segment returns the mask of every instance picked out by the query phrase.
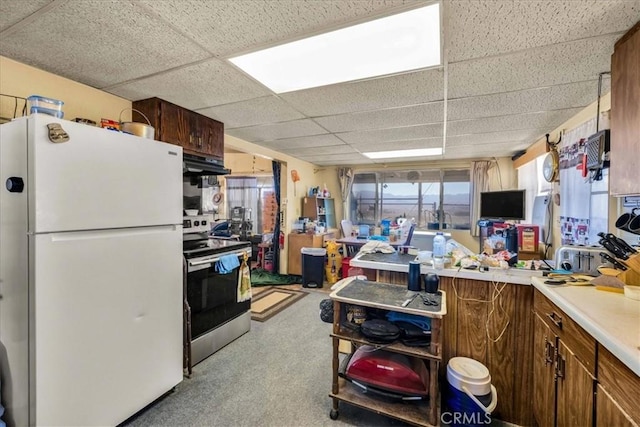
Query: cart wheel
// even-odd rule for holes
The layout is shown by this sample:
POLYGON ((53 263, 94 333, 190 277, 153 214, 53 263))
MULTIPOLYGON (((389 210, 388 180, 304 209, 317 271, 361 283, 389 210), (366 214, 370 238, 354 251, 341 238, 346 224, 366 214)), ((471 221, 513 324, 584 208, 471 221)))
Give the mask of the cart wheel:
POLYGON ((330 417, 332 420, 336 420, 337 419, 339 415, 339 411, 334 409, 333 408, 330 412, 330 417))

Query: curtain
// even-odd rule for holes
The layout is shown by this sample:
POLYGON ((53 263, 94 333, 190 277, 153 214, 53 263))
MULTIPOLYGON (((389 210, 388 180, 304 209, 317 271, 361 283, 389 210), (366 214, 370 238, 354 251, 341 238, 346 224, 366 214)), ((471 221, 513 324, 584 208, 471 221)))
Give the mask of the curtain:
POLYGON ((526 196, 525 206, 526 210, 525 221, 528 225, 532 222, 533 212, 533 205, 535 197, 538 195, 539 191, 538 186, 537 159, 528 162, 517 169, 518 183, 518 189, 525 189, 525 198, 526 196))
POLYGON ((225 177, 227 193, 227 214, 229 217, 234 207, 245 207, 245 219, 251 222, 251 230, 254 234, 257 228, 258 200, 257 177, 225 177))
MULTIPOLYGON (((558 149, 560 157, 560 233, 562 245, 580 244, 585 245, 597 243, 599 239, 596 233, 602 230, 592 230, 591 223, 591 183, 583 177, 581 172, 577 167, 583 160, 586 138, 596 132, 596 117, 564 133, 558 149)), ((607 229, 606 222, 603 229, 607 229)))
POLYGON ((479 234, 477 223, 480 218, 480 193, 489 190, 489 176, 488 172, 492 162, 490 161, 474 161, 471 166, 471 179, 470 183, 471 191, 471 222, 470 227, 472 236, 478 236, 479 234))
POLYGON ((273 273, 280 273, 279 263, 280 259, 280 240, 279 238, 281 230, 280 221, 281 223, 281 170, 282 164, 277 161, 272 161, 272 168, 274 184, 274 189, 277 208, 273 236, 272 241, 272 245, 274 253, 273 262, 273 273))
POLYGON ((345 219, 349 219, 350 213, 347 205, 347 201, 351 192, 353 184, 354 179, 353 168, 348 168, 341 167, 337 169, 337 173, 341 188, 341 196, 343 204, 343 216, 345 219))

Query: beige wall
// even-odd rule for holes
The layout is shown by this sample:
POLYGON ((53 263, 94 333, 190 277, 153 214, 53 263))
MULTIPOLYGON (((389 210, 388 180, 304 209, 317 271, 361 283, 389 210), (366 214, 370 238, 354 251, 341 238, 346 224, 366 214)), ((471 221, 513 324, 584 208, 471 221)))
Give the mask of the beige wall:
MULTIPOLYGON (((121 111, 126 108, 131 108, 131 102, 127 100, 88 86, 0 56, 0 93, 26 98, 31 95, 38 95, 64 101, 63 110, 65 119, 84 118, 93 120, 99 123, 102 118, 118 120, 121 111)), ((5 97, 0 97, 3 101, 0 105, 0 117, 13 117, 14 103, 5 97)), ((131 121, 131 111, 125 111, 122 116, 123 121, 131 121)), ((18 105, 20 112, 22 105, 18 105)))

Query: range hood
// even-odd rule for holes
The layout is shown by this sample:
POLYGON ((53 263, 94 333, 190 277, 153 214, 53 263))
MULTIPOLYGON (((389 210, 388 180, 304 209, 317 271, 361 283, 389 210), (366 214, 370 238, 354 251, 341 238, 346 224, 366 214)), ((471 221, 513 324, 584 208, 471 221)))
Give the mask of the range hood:
POLYGON ((222 175, 227 175, 231 173, 231 170, 224 168, 223 162, 217 159, 207 158, 185 154, 183 156, 183 176, 199 176, 222 175))

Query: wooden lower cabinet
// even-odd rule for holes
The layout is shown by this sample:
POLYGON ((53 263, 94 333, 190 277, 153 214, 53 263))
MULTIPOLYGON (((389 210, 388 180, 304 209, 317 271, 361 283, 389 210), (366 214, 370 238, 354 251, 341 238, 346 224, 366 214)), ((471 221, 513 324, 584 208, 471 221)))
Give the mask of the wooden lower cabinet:
POLYGON ((553 427, 555 424, 555 386, 556 388, 554 357, 555 357, 557 337, 551 331, 544 321, 536 314, 534 317, 534 340, 533 373, 533 410, 536 422, 539 427, 553 427))
POLYGON ((596 426, 637 427, 639 424, 634 423, 631 419, 603 388, 598 384, 596 394, 596 426))
MULTIPOLYGON (((618 426, 613 421, 608 422, 606 418, 608 415, 600 414, 600 411, 603 406, 606 414, 610 412, 616 413, 612 419, 616 419, 620 417, 632 420, 630 425, 636 426, 640 425, 640 377, 632 371, 609 351, 599 343, 598 346, 598 386, 596 398, 597 405, 596 418, 602 422, 599 426, 618 426)), ((621 425, 627 425, 623 423, 621 425)))
POLYGON ((593 421, 594 397, 594 379, 589 372, 582 364, 571 350, 566 346, 564 342, 559 341, 557 357, 556 358, 557 380, 557 426, 591 426, 593 421))

